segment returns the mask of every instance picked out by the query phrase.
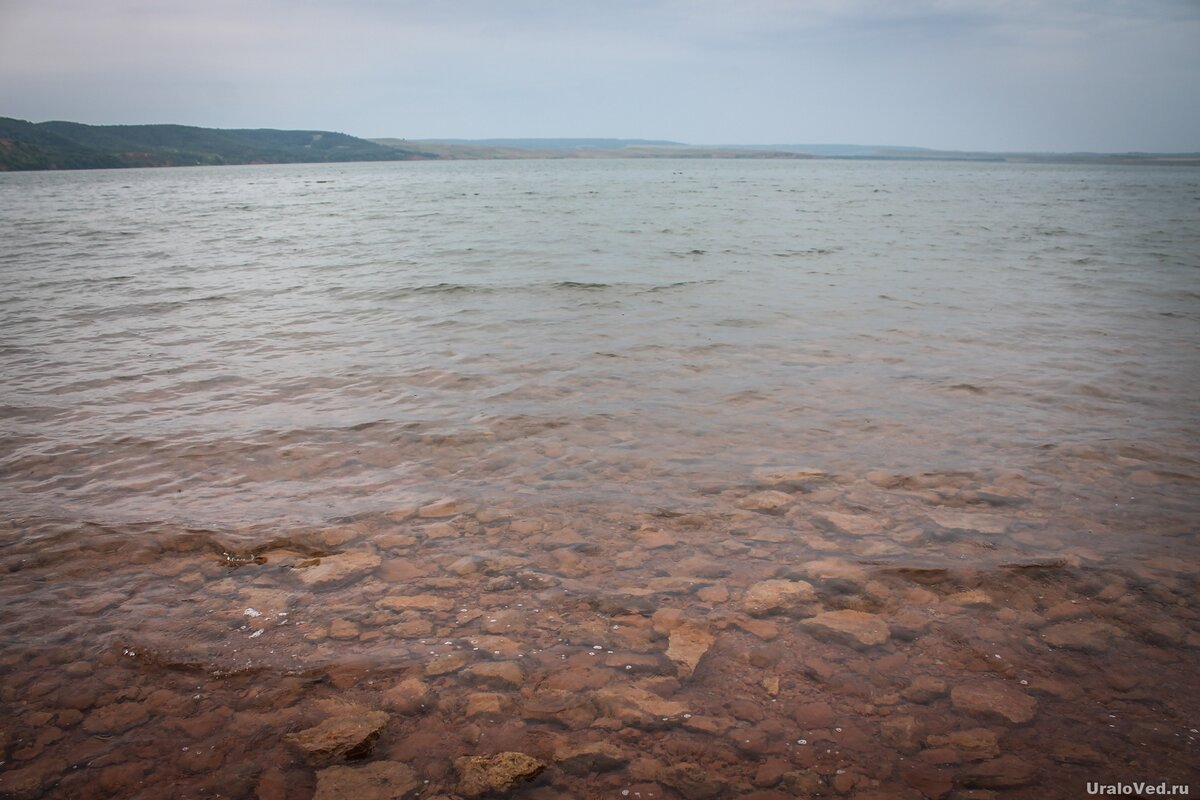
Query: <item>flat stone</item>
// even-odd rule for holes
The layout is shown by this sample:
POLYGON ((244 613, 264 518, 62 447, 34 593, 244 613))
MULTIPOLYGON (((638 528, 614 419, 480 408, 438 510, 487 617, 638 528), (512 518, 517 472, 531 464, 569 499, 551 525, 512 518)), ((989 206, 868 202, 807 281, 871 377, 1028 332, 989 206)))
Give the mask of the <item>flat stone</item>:
POLYGON ((380 761, 361 766, 333 766, 316 772, 317 785, 313 800, 408 800, 418 795, 425 785, 407 765, 391 761, 380 761))
POLYGON ((815 636, 836 641, 860 649, 881 645, 890 639, 890 631, 886 623, 877 615, 859 611, 847 610, 840 610, 822 613, 801 623, 809 632, 815 636))
POLYGON ((417 515, 422 518, 444 518, 473 513, 476 507, 461 500, 451 499, 443 499, 418 508, 417 515))
POLYGON ((895 748, 900 752, 911 755, 921 750, 922 727, 914 717, 906 715, 899 715, 886 718, 880 724, 881 737, 885 743, 895 748))
POLYGON ((304 584, 310 587, 322 587, 362 578, 380 565, 381 559, 379 555, 372 552, 353 552, 322 557, 310 566, 294 568, 294 572, 304 584))
POLYGON ((396 611, 414 610, 437 611, 445 612, 454 609, 456 605, 453 599, 437 595, 424 594, 420 595, 393 595, 383 598, 376 603, 377 607, 387 610, 396 611))
POLYGON ((769 513, 778 512, 795 501, 791 495, 776 490, 768 490, 751 494, 736 501, 735 505, 742 509, 769 513))
POLYGON ((681 679, 690 677, 703 657, 710 649, 715 639, 713 635, 705 629, 690 623, 684 623, 673 629, 669 636, 669 645, 666 656, 678 665, 678 674, 681 679))
POLYGON ((791 716, 798 726, 805 732, 815 729, 821 729, 833 727, 836 719, 836 715, 830 704, 821 700, 797 705, 791 711, 791 716))
POLYGON ((1000 754, 1000 750, 997 735, 993 731, 982 728, 976 728, 952 732, 946 735, 939 736, 935 735, 928 737, 927 744, 933 747, 949 747, 960 753, 968 759, 979 759, 994 758, 1000 754))
POLYGON ((951 692, 951 700, 956 709, 985 717, 996 717, 1018 724, 1030 721, 1035 716, 1037 703, 1036 699, 1020 691, 1008 683, 995 681, 969 683, 954 687, 951 692))
POLYGON ((587 694, 575 691, 544 689, 537 692, 526 701, 521 711, 522 718, 560 725, 576 731, 591 725, 597 716, 597 708, 587 694))
POLYGON ((819 559, 802 564, 799 571, 810 581, 828 582, 833 584, 854 587, 866 584, 869 579, 869 575, 866 569, 855 563, 841 559, 819 559))
POLYGON ((1014 756, 1003 756, 996 759, 980 763, 959 774, 959 782, 966 788, 1003 789, 1023 786, 1033 782, 1036 772, 1032 765, 1014 756))
POLYGON ((617 687, 607 687, 596 692, 594 697, 597 707, 607 716, 615 717, 626 724, 639 725, 643 727, 660 727, 687 712, 688 707, 681 703, 666 699, 638 685, 628 685, 617 687))
POLYGON ((96 709, 87 715, 82 724, 82 728, 89 733, 96 734, 112 734, 119 733, 146 722, 150 715, 148 710, 144 704, 135 702, 124 702, 113 704, 96 709))
POLYGON ((798 466, 790 467, 772 467, 755 469, 752 473, 753 478, 758 482, 770 485, 779 485, 800 483, 825 480, 829 478, 829 473, 824 470, 810 467, 798 466))
POLYGON ((928 703, 946 694, 947 688, 945 681, 941 679, 928 676, 918 676, 902 693, 902 697, 909 702, 921 704, 928 703))
POLYGON ((557 765, 566 772, 577 775, 613 770, 624 766, 630 759, 617 747, 607 742, 593 742, 578 746, 561 749, 555 752, 554 758, 557 765))
POLYGON ((774 613, 792 611, 803 608, 807 611, 807 606, 816 600, 816 595, 812 585, 804 581, 794 581, 775 579, 757 583, 751 586, 737 605, 739 610, 752 616, 759 617, 774 613))
POLYGON ((547 764, 526 754, 517 752, 503 752, 495 755, 485 756, 462 757, 455 760, 455 767, 459 775, 458 792, 470 798, 477 797, 487 794, 510 792, 519 785, 534 778, 547 768, 547 764))
POLYGON ((659 770, 655 776, 658 782, 670 787, 687 800, 711 800, 723 794, 728 785, 719 775, 710 772, 699 764, 692 762, 680 762, 659 770))
POLYGON ((417 715, 434 706, 435 700, 428 684, 418 678, 409 678, 404 680, 384 693, 381 698, 384 706, 390 710, 403 715, 417 715))
POLYGON ((1008 526, 1008 519, 999 515, 950 509, 935 509, 924 513, 941 527, 953 530, 970 530, 990 534, 997 534, 1004 533, 1008 526))
POLYGON ((436 677, 457 671, 470 662, 471 658, 464 653, 455 652, 433 658, 425 667, 424 671, 425 677, 436 677))
POLYGON ((496 693, 473 693, 467 696, 463 715, 471 719, 478 716, 497 717, 505 713, 511 705, 509 698, 504 695, 496 693))
POLYGON ((524 683, 525 677, 523 672, 516 662, 506 661, 504 662, 484 662, 473 665, 464 671, 461 676, 464 681, 472 685, 485 685, 493 688, 506 689, 518 688, 524 683))
POLYGON ((819 518, 823 519, 844 533, 857 536, 871 535, 880 533, 884 530, 883 522, 880 518, 866 514, 845 513, 839 512, 822 512, 819 518))
POLYGON ((363 757, 368 755, 388 722, 389 715, 379 710, 337 716, 326 720, 314 727, 285 736, 285 740, 300 750, 306 762, 313 767, 327 766, 343 759, 363 757))
POLYGON ((947 602, 957 605, 970 607, 987 608, 994 607, 995 603, 992 597, 982 590, 976 589, 955 593, 947 598, 947 602))
POLYGON ((1120 635, 1120 631, 1112 625, 1100 622, 1085 621, 1058 623, 1042 630, 1042 637, 1048 644, 1057 647, 1094 653, 1106 652, 1112 639, 1120 635))

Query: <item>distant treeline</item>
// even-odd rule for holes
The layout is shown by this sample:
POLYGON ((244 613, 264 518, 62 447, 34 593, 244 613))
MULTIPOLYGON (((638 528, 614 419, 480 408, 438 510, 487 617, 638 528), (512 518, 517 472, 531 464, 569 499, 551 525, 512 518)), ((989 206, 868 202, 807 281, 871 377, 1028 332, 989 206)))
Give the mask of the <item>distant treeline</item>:
POLYGON ((388 147, 340 133, 320 131, 250 130, 213 129, 176 125, 139 125, 95 126, 59 121, 39 123, 0 117, 0 171, 244 164, 414 160, 438 158, 435 154, 409 148, 388 147))

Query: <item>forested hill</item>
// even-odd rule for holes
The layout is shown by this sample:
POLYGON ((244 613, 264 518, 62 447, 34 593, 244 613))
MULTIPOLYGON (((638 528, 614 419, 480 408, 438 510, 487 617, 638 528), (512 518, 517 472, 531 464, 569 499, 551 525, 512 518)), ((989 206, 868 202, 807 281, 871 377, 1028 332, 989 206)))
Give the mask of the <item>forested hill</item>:
POLYGON ((417 160, 439 157, 413 148, 388 147, 340 133, 311 131, 213 129, 176 125, 141 125, 95 126, 59 121, 39 123, 0 117, 0 171, 278 163, 417 160))

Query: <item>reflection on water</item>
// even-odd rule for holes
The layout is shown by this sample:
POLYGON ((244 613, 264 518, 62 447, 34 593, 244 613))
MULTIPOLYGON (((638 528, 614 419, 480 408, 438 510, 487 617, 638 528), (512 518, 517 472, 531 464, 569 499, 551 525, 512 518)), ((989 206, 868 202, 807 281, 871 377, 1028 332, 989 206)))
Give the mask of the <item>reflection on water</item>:
POLYGON ((497 793, 526 798, 1079 797, 1088 781, 1190 781, 1197 762, 1197 374, 1200 171, 1001 165, 632 161, 329 165, 0 176, 2 375, 0 797, 427 797, 497 793), (520 752, 490 765, 470 757, 520 752))

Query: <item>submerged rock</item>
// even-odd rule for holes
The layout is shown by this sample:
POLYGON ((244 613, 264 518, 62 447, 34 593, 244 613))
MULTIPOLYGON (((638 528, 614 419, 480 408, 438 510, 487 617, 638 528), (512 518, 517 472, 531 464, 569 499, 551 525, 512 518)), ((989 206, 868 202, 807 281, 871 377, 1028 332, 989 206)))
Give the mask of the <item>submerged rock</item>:
POLYGON ((791 495, 775 490, 769 490, 754 493, 742 498, 736 502, 737 507, 747 510, 766 512, 778 512, 795 500, 791 495))
POLYGON ((359 578, 371 572, 381 564, 381 557, 373 552, 354 552, 343 554, 321 557, 308 566, 297 566, 294 571, 305 585, 312 587, 319 587, 359 578))
POLYGON ((690 762, 681 762, 659 770, 656 777, 659 782, 672 788, 687 800, 710 800, 719 796, 726 790, 727 783, 718 776, 707 771, 701 765, 690 762))
POLYGON ((491 793, 502 793, 511 791, 521 783, 531 780, 547 768, 547 764, 526 754, 517 752, 504 752, 491 756, 462 757, 455 760, 455 767, 459 774, 458 792, 470 798, 478 797, 491 793))
POLYGON ((1003 756, 996 759, 980 763, 960 774, 960 782, 965 788, 1002 789, 1023 786, 1032 782, 1035 776, 1035 770, 1032 765, 1014 756, 1003 756))
POLYGON ((666 699, 648 690, 635 685, 601 689, 595 693, 595 703, 603 713, 620 720, 625 724, 638 725, 645 727, 658 727, 685 713, 689 709, 684 704, 666 699))
POLYGON ((326 766, 347 758, 356 758, 368 755, 388 722, 389 715, 380 711, 369 711, 364 713, 346 714, 330 718, 314 727, 285 736, 285 741, 297 748, 310 766, 326 766))
POLYGON ((417 678, 408 678, 385 692, 382 697, 384 705, 391 710, 404 715, 418 715, 435 704, 435 700, 428 684, 417 678))
POLYGON ((811 584, 804 581, 795 581, 775 579, 760 582, 751 586, 738 604, 738 609, 751 616, 759 617, 778 612, 786 612, 800 609, 807 610, 808 605, 816 600, 815 592, 811 584))
POLYGON ((1113 626, 1102 622, 1066 622, 1051 626, 1043 631, 1042 636, 1052 646, 1094 653, 1101 653, 1107 650, 1112 639, 1120 634, 1119 630, 1113 626))
POLYGON ((665 655, 678 665, 678 674, 680 678, 687 678, 691 676, 702 658, 710 649, 714 641, 714 636, 705 629, 689 623, 685 623, 675 628, 670 632, 668 649, 665 655))
POLYGON ((1028 722, 1035 716, 1037 700, 1002 681, 970 683, 954 687, 950 694, 953 706, 957 709, 985 717, 998 717, 1017 724, 1028 722))
POLYGON ((877 615, 859 611, 847 610, 840 610, 822 613, 801 623, 812 635, 846 644, 859 649, 880 645, 886 642, 890 637, 890 630, 885 622, 877 615))
POLYGON ((560 750, 555 753, 555 761, 560 768, 569 773, 579 775, 591 772, 600 772, 616 769, 625 765, 629 760, 619 748, 606 742, 594 742, 560 750))
POLYGON ((424 785, 416 776, 412 769, 398 762, 382 761, 360 766, 332 766, 316 773, 317 786, 312 800, 408 800, 419 794, 424 785))

